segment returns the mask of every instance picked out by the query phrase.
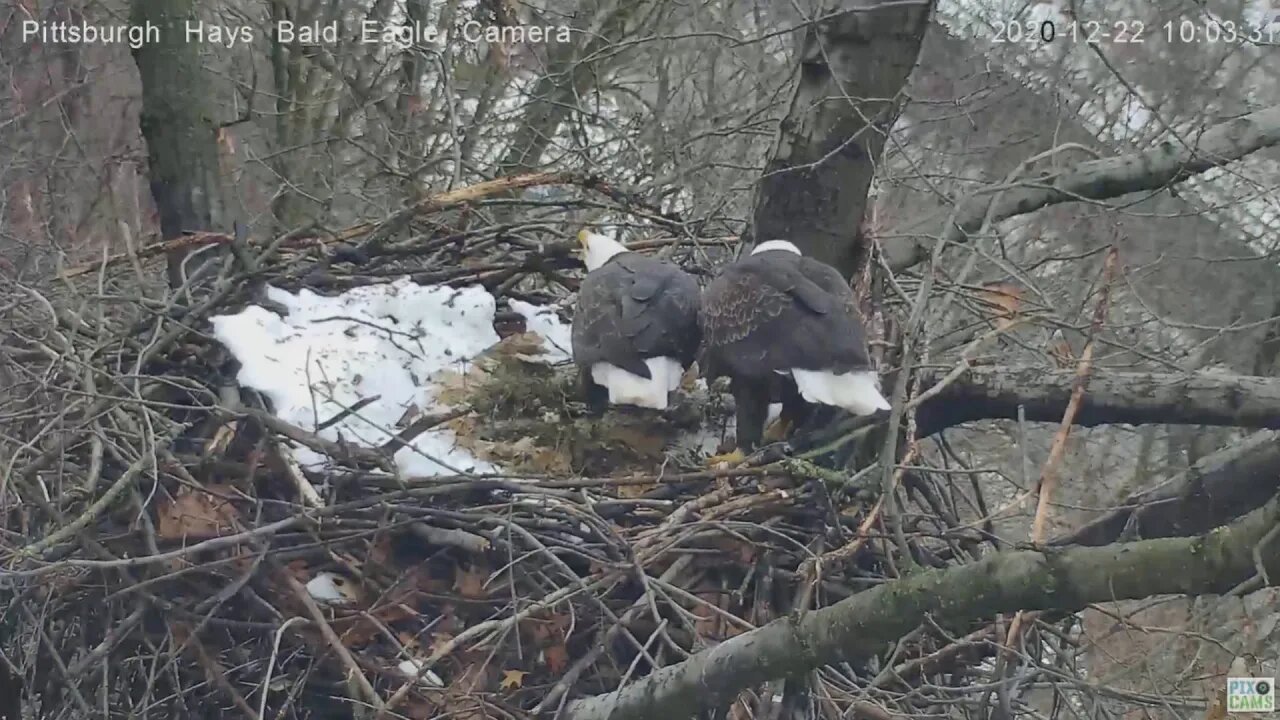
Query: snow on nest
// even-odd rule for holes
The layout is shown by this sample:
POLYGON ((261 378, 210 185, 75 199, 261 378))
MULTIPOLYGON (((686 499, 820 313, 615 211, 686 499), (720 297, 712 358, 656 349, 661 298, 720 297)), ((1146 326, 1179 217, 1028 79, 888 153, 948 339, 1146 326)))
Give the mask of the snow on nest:
MULTIPOLYGON (((240 361, 239 383, 267 395, 279 417, 309 431, 366 398, 379 398, 317 434, 374 448, 385 443, 399 430, 398 423, 413 406, 428 415, 448 409, 436 400, 438 379, 443 370, 465 372, 467 362, 500 340, 493 328, 496 300, 482 287, 419 286, 405 278, 389 284, 357 288, 335 297, 324 297, 304 288, 297 295, 269 286, 268 298, 289 310, 285 317, 254 305, 236 314, 212 317, 214 336, 240 361)), ((425 432, 394 456, 398 467, 405 475, 424 476, 472 472, 493 472, 496 468, 459 447, 451 430, 439 428, 425 432)), ((528 317, 529 329, 545 334, 554 346, 543 361, 554 361, 558 352, 567 354, 569 330, 555 315, 536 306, 522 303, 512 308, 528 317)), ((305 467, 322 467, 328 459, 306 447, 295 449, 295 458, 305 467)))

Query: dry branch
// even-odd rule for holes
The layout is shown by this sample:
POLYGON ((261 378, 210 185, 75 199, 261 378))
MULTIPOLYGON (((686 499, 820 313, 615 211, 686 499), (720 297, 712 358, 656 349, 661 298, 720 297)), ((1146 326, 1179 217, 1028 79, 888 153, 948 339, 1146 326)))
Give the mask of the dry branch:
POLYGON ((1202 532, 1256 509, 1280 490, 1280 434, 1264 430, 1239 443, 1204 457, 1188 470, 1152 488, 1133 493, 1119 502, 1117 509, 1054 541, 1057 546, 1071 544, 1098 546, 1129 538, 1154 538, 1187 536, 1202 532))
MULTIPOLYGON (((616 190, 599 180, 568 172, 539 172, 503 177, 432 195, 411 205, 382 221, 361 223, 324 236, 303 236, 287 238, 285 245, 289 247, 303 247, 332 244, 347 241, 371 233, 383 225, 394 225, 412 217, 456 207, 514 190, 545 185, 576 184, 585 187, 598 187, 608 194, 617 194, 616 190)), ((195 232, 171 240, 147 245, 137 251, 136 257, 141 259, 179 250, 189 251, 201 247, 233 243, 234 237, 223 233, 195 232)), ((103 266, 130 258, 129 253, 118 253, 99 261, 63 270, 62 275, 69 278, 94 272, 103 266)))
MULTIPOLYGON (((1091 603, 1172 594, 1223 593, 1254 574, 1253 548, 1280 522, 1280 496, 1234 524, 1194 538, 1152 540, 1101 547, 1002 553, 968 566, 924 573, 879 586, 828 607, 782 619, 736 637, 676 665, 666 667, 619 691, 571 703, 565 716, 570 720, 625 720, 652 717, 689 717, 699 710, 725 706, 739 691, 770 679, 793 675, 830 663, 865 658, 907 634, 926 620, 956 632, 975 620, 1018 609, 1075 611, 1091 603)), ((1273 575, 1280 571, 1280 559, 1272 555, 1267 570, 1273 575)))
MULTIPOLYGON (((946 229, 951 242, 965 242, 968 234, 983 226, 1055 204, 1081 200, 1103 200, 1137 192, 1159 190, 1211 169, 1239 160, 1261 149, 1280 144, 1280 105, 1254 112, 1211 127, 1198 136, 1195 146, 1189 148, 1167 140, 1148 150, 1082 163, 1067 171, 1023 181, 1011 189, 997 189, 963 200, 956 212, 954 224, 946 229)), ((933 242, 908 239, 905 244, 885 248, 894 270, 906 269, 927 259, 933 242)))

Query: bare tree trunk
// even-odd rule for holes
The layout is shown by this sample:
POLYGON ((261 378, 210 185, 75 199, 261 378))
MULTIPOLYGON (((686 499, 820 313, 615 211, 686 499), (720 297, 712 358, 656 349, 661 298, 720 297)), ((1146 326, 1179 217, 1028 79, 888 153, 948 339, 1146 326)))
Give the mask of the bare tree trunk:
POLYGON ((542 157, 573 108, 579 105, 578 99, 597 79, 598 65, 592 57, 622 37, 629 20, 640 13, 642 3, 634 0, 581 0, 575 15, 584 19, 574 23, 576 32, 573 42, 555 46, 548 69, 532 90, 533 99, 525 109, 522 120, 499 164, 499 176, 535 171, 541 167, 542 157))
POLYGON ((799 52, 800 77, 787 115, 782 121, 774 151, 758 188, 751 230, 753 240, 788 239, 808 255, 837 267, 848 278, 858 269, 865 251, 859 229, 867 203, 867 196, 887 135, 901 108, 901 93, 916 62, 933 4, 930 0, 912 3, 863 0, 840 3, 845 10, 807 28, 799 52))
MULTIPOLYGON (((209 102, 210 93, 198 52, 200 45, 185 39, 185 21, 193 16, 193 0, 133 0, 132 21, 136 26, 149 22, 160 29, 160 42, 144 44, 133 52, 142 87, 141 131, 148 147, 150 187, 160 217, 161 241, 173 239, 184 232, 213 230, 221 209, 216 131, 209 102)), ((182 285, 182 263, 188 250, 172 250, 168 257, 168 277, 171 288, 182 285)))

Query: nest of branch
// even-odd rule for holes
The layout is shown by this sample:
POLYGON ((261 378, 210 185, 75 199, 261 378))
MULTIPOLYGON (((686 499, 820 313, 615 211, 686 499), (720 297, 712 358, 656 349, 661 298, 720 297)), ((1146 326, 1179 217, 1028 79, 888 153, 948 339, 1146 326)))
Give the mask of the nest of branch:
MULTIPOLYGON (((530 230, 493 225, 459 203, 479 203, 499 186, 426 203, 412 215, 335 234, 339 242, 298 238, 269 244, 210 234, 188 244, 207 257, 188 264, 187 288, 175 293, 157 287, 157 252, 74 269, 48 289, 16 287, 4 299, 2 476, 5 655, 20 670, 29 709, 36 717, 223 717, 225 713, 254 718, 368 717, 380 706, 400 717, 523 717, 556 710, 575 697, 603 693, 798 608, 827 604, 882 581, 892 548, 874 528, 875 478, 792 459, 733 472, 700 470, 701 449, 680 439, 724 421, 720 396, 690 389, 669 412, 587 415, 576 398, 570 368, 527 362, 521 322, 499 312, 501 342, 447 387, 452 413, 408 420, 406 434, 448 425, 463 444, 505 469, 500 474, 412 477, 396 472, 388 451, 328 440, 276 418, 264 397, 236 385, 236 362, 210 334, 208 318, 261 302, 267 285, 331 293, 408 274, 423 283, 482 284, 501 299, 565 298, 577 284, 569 243, 546 238, 546 218, 530 220, 530 230), (291 453, 303 445, 333 460, 323 471, 301 468, 291 453)), ((894 656, 896 669, 873 666, 824 671, 821 714, 832 718, 858 705, 871 687, 890 705, 914 678, 950 661, 934 652, 945 643, 922 636, 894 656)), ((917 477, 910 492, 934 510, 930 523, 960 525, 950 502, 917 477)), ((971 551, 978 541, 954 531, 931 556, 936 564, 971 551)), ((737 716, 770 697, 763 693, 735 703, 737 716)), ((581 181, 626 207, 625 197, 581 181)))

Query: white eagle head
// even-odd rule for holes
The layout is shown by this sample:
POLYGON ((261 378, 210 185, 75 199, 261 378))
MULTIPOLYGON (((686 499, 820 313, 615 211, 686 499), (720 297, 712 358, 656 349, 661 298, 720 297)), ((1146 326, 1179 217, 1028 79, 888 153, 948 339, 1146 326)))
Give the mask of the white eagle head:
POLYGON ((802 254, 798 247, 789 241, 781 240, 771 240, 758 244, 751 252, 751 256, 759 253, 778 250, 791 252, 800 255, 802 254))
POLYGON ((628 252, 627 248, 616 241, 604 235, 591 232, 583 228, 578 234, 577 239, 582 248, 583 261, 589 271, 593 271, 600 267, 612 257, 623 252, 628 252))

